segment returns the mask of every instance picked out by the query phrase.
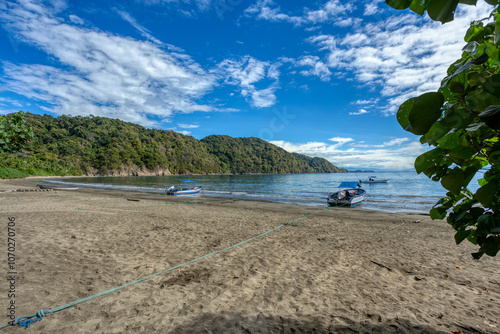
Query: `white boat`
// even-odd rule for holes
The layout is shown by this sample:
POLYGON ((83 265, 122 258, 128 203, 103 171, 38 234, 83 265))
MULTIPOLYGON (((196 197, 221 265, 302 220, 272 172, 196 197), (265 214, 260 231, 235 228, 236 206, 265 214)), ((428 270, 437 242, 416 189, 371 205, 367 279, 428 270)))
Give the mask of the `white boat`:
MULTIPOLYGON (((200 186, 184 187, 186 186, 175 187, 177 186, 172 186, 165 191, 167 195, 175 195, 173 196, 180 195, 184 195, 195 194, 200 192, 202 187, 200 186)), ((180 182, 186 184, 191 183, 197 183, 194 181, 188 180, 184 180, 180 182)))
POLYGON ((389 179, 376 179, 376 176, 371 176, 367 179, 369 180, 361 180, 360 178, 359 183, 375 184, 373 183, 387 183, 389 179))
POLYGON ((61 185, 40 184, 39 184, 36 185, 41 189, 47 189, 58 190, 62 190, 73 191, 78 190, 78 187, 73 187, 61 185))
POLYGON ((352 207, 362 203, 366 190, 359 188, 359 182, 343 182, 339 185, 339 191, 333 193, 328 196, 327 201, 329 206, 345 206, 352 207))

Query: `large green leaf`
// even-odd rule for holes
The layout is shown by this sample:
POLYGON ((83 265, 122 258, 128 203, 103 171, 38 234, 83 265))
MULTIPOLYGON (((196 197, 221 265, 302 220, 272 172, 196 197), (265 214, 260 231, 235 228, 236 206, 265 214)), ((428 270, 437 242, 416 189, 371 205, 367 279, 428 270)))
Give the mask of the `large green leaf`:
POLYGON ((456 167, 457 168, 450 169, 446 175, 442 177, 441 182, 442 186, 454 194, 458 195, 460 192, 464 179, 464 174, 462 170, 460 168, 456 167))
POLYGON ((412 2, 412 0, 385 0, 386 4, 395 9, 400 10, 408 8, 412 2))
POLYGON ((452 21, 454 18, 454 13, 459 2, 459 0, 430 0, 429 4, 427 9, 429 17, 434 20, 444 23, 452 21))
POLYGON ((482 112, 478 115, 481 119, 483 121, 491 128, 496 130, 500 130, 500 105, 490 105, 482 112))
POLYGON ((414 98, 411 98, 403 103, 399 108, 397 114, 397 118, 398 122, 401 126, 401 127, 407 131, 411 131, 409 129, 410 122, 409 124, 409 115, 414 105, 414 98))
POLYGON ((450 130, 449 128, 443 125, 439 122, 435 122, 431 127, 428 132, 421 137, 420 141, 422 144, 427 143, 432 145, 436 145, 438 140, 440 139, 447 134, 450 130))
POLYGON ((455 238, 456 244, 459 244, 469 236, 471 232, 471 230, 460 230, 455 234, 455 238))
POLYGON ((493 203, 493 199, 497 191, 497 187, 492 183, 487 183, 487 184, 479 188, 476 192, 476 198, 484 207, 489 208, 491 207, 493 203))
POLYGON ((408 116, 409 125, 411 126, 411 132, 417 135, 422 135, 429 131, 432 125, 438 120, 442 113, 441 108, 444 102, 444 96, 440 93, 432 92, 430 93, 426 93, 413 99, 413 106, 408 116))
POLYGON ((427 8, 428 4, 430 0, 413 0, 409 8, 414 12, 422 16, 425 12, 427 8))
POLYGON ((431 150, 417 157, 415 161, 415 168, 418 174, 431 167, 438 165, 438 163, 442 161, 443 157, 442 150, 438 148, 431 150))
POLYGON ((496 238, 492 236, 489 236, 483 244, 483 248, 485 253, 490 256, 496 256, 497 254, 500 250, 500 238, 496 238))

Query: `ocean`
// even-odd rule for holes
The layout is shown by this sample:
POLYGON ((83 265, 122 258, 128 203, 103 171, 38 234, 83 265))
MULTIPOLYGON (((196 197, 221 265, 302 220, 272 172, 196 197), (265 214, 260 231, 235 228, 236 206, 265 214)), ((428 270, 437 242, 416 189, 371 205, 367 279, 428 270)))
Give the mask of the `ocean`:
MULTIPOLYGON (((419 175, 412 171, 400 172, 351 173, 314 174, 259 175, 204 175, 182 176, 104 177, 69 178, 65 179, 53 179, 49 182, 69 184, 80 187, 137 191, 141 192, 162 193, 172 185, 179 185, 181 180, 189 179, 195 181, 203 187, 203 191, 195 195, 184 195, 190 197, 201 198, 208 196, 212 196, 232 199, 255 200, 322 207, 327 205, 326 199, 328 194, 338 191, 338 186, 341 181, 357 181, 361 179, 366 179, 370 176, 375 176, 379 179, 389 179, 387 184, 362 184, 362 188, 366 190, 365 201, 358 207, 367 209, 391 212, 428 212, 437 201, 448 192, 440 184, 429 179, 423 174, 419 175)), ((478 173, 468 186, 473 192, 479 188, 477 180, 482 177, 482 173, 478 173)))

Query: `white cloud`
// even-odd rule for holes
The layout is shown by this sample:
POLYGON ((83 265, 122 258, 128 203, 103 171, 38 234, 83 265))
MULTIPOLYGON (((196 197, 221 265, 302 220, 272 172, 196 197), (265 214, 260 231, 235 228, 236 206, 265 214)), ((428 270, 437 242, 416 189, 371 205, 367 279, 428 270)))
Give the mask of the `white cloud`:
POLYGON ((140 32, 142 36, 146 37, 149 40, 159 45, 162 45, 163 43, 150 34, 152 33, 146 28, 138 23, 135 18, 133 18, 130 14, 126 12, 121 10, 115 9, 122 19, 129 23, 136 29, 140 32))
POLYGON ((74 23, 79 25, 83 25, 84 24, 84 20, 79 17, 76 15, 69 15, 69 17, 70 21, 74 23))
POLYGON ((246 56, 238 60, 225 60, 219 64, 218 68, 215 72, 219 78, 223 79, 227 84, 239 86, 241 91, 241 95, 248 99, 251 105, 258 108, 270 107, 276 103, 275 91, 279 88, 279 72, 278 68, 280 64, 260 61, 250 56, 246 56), (256 86, 260 81, 270 81, 266 88, 258 89, 256 86))
POLYGON ((342 26, 346 26, 354 24, 357 20, 343 16, 350 13, 356 8, 350 3, 343 3, 338 0, 330 0, 320 6, 316 9, 303 8, 301 15, 290 15, 282 12, 281 9, 274 0, 258 0, 257 2, 246 9, 244 14, 248 17, 255 17, 260 20, 264 20, 274 22, 286 22, 294 24, 296 26, 307 24, 319 24, 329 22, 342 26))
POLYGON ((4 27, 13 32, 22 41, 36 46, 58 61, 63 66, 59 68, 35 64, 23 65, 4 62, 4 89, 47 103, 49 110, 57 114, 87 115, 91 114, 121 119, 138 123, 148 126, 153 126, 157 123, 149 120, 147 116, 155 116, 167 121, 175 112, 212 111, 213 107, 194 102, 212 89, 215 84, 215 77, 205 71, 187 55, 176 52, 168 52, 154 44, 68 24, 52 14, 50 10, 36 3, 24 2, 24 5, 12 4, 8 13, 4 12, 0 14, 4 27))
POLYGON ((199 125, 195 124, 180 124, 182 123, 178 124, 179 127, 185 129, 192 129, 199 128, 199 125))
POLYGON ((367 3, 365 6, 364 15, 367 16, 373 15, 377 13, 379 11, 378 6, 379 5, 375 2, 371 3, 367 3))
MULTIPOLYGON (((388 106, 382 110, 386 114, 394 114, 400 104, 409 98, 437 89, 449 65, 461 56, 461 49, 465 44, 463 37, 471 21, 488 16, 492 7, 482 2, 476 6, 460 6, 453 22, 442 25, 429 19, 421 19, 412 14, 401 14, 393 16, 374 22, 367 21, 358 28, 356 34, 340 35, 331 35, 323 34, 311 37, 307 40, 317 47, 318 51, 326 51, 325 62, 330 70, 334 69, 346 73, 352 73, 357 81, 364 85, 373 87, 380 90, 380 94, 388 100, 388 106)), ((365 7, 366 15, 373 12, 373 8, 365 7)))
POLYGON ((349 112, 349 115, 360 115, 369 113, 370 112, 365 109, 361 108, 362 109, 358 109, 360 110, 356 112, 349 112))
POLYGON ((311 156, 315 156, 325 158, 337 166, 348 168, 371 168, 391 170, 403 170, 412 169, 416 157, 424 152, 424 146, 416 141, 409 142, 408 138, 393 139, 383 145, 377 145, 369 147, 361 144, 356 144, 352 138, 332 138, 329 140, 337 141, 337 144, 330 144, 322 142, 294 143, 283 141, 271 141, 271 143, 280 147, 290 152, 294 152, 311 156), (339 145, 342 141, 351 143, 347 149, 342 149, 341 145, 339 145), (359 150, 364 147, 369 149, 359 150), (406 145, 401 144, 406 143, 406 145))

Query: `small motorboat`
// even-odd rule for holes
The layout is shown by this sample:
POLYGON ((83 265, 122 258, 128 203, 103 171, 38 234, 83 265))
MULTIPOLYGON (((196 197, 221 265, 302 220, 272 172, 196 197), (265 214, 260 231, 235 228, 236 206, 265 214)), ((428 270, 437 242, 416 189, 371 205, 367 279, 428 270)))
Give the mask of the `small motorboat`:
MULTIPOLYGON (((165 191, 167 195, 184 195, 195 194, 200 192, 202 187, 201 186, 197 186, 187 187, 185 185, 178 187, 172 186, 165 191)), ((184 180, 180 182, 184 184, 193 183, 197 183, 194 181, 188 180, 184 180)))
POLYGON ((327 201, 329 206, 345 206, 352 207, 356 205, 361 204, 364 198, 366 191, 363 189, 359 188, 359 182, 343 182, 338 186, 339 190, 338 192, 333 193, 328 196, 327 201), (340 189, 343 188, 341 191, 340 189))
POLYGON ((361 180, 360 178, 359 183, 375 184, 376 183, 387 183, 389 179, 376 179, 376 176, 371 176, 367 179, 369 180, 361 180))
POLYGON ((41 189, 46 189, 59 190, 74 191, 80 189, 77 187, 73 187, 61 185, 42 184, 37 184, 37 186, 41 189))

